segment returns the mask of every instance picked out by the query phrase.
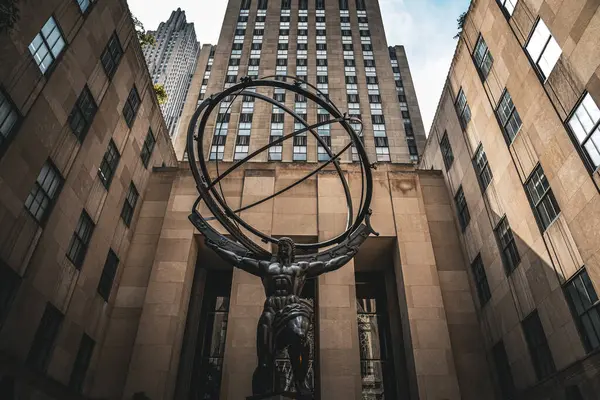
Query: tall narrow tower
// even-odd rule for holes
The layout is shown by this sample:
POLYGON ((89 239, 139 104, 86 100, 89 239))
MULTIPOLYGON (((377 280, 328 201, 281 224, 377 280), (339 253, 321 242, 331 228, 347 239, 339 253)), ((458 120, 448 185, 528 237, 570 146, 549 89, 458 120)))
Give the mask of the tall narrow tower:
POLYGON ((143 50, 154 84, 164 85, 168 97, 166 102, 160 106, 171 137, 176 132, 177 124, 180 117, 195 67, 199 48, 193 23, 187 23, 185 12, 179 8, 172 12, 168 21, 161 23, 156 31, 148 31, 156 37, 156 44, 145 46, 143 50))

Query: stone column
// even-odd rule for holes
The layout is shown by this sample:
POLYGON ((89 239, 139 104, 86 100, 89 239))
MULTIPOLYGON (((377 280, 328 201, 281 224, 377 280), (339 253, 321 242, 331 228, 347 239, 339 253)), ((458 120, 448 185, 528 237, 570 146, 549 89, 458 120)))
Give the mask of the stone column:
MULTIPOLYGON (((235 269, 233 275, 227 334, 221 388, 221 398, 225 400, 243 400, 248 396, 252 395, 252 374, 257 364, 256 347, 256 327, 263 308, 265 297, 263 286, 259 278, 239 269, 235 269)), ((274 171, 260 170, 248 170, 245 174, 241 205, 244 206, 268 196, 274 193, 275 177, 274 171)), ((272 225, 273 213, 273 199, 241 213, 241 217, 252 226, 266 234, 270 234, 272 225)))
MULTIPOLYGON (((319 277, 318 303, 319 353, 318 357, 319 363, 321 398, 361 399, 360 355, 359 350, 354 271, 354 264, 353 260, 338 270, 319 277)), ((318 174, 318 214, 319 240, 330 238, 344 230, 346 221, 346 203, 342 186, 336 173, 327 173, 318 174)))
MULTIPOLYGON (((408 313, 408 319, 412 349, 407 349, 407 353, 412 352, 414 359, 420 400, 457 400, 461 399, 455 368, 448 326, 432 242, 427 221, 426 208, 418 176, 413 173, 397 173, 389 172, 390 187, 398 240, 399 260, 395 260, 395 272, 400 292, 405 291, 408 313)), ((428 211, 435 213, 435 204, 428 211)), ((440 208, 439 212, 446 212, 440 208)))
POLYGON ((160 236, 144 301, 123 398, 129 399, 135 392, 143 392, 153 400, 173 399, 182 339, 184 331, 191 288, 198 250, 193 227, 187 217, 196 198, 195 187, 191 174, 178 176, 173 186, 160 236))

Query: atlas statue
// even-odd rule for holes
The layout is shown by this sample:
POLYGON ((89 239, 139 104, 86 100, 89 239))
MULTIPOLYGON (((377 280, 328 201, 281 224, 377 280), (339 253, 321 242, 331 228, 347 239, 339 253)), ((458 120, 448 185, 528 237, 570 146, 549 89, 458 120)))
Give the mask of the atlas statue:
POLYGON ((240 256, 231 251, 222 249, 214 242, 207 240, 207 245, 226 261, 251 274, 261 278, 266 297, 262 314, 258 322, 257 333, 257 347, 258 365, 253 375, 252 385, 254 394, 274 393, 274 358, 278 352, 287 348, 292 366, 296 391, 299 396, 309 396, 311 393, 306 381, 310 347, 308 336, 312 314, 312 305, 300 296, 306 280, 340 268, 348 262, 357 252, 357 248, 350 248, 346 254, 334 258, 326 262, 320 261, 295 261, 295 243, 289 238, 280 238, 274 261, 259 260, 240 256))
POLYGON ((266 297, 257 328, 257 352, 258 364, 252 376, 252 399, 264 398, 282 392, 277 383, 276 356, 286 349, 289 356, 293 377, 293 385, 298 399, 313 399, 313 394, 307 378, 309 370, 310 348, 309 332, 313 315, 313 305, 301 296, 306 280, 341 268, 355 256, 359 248, 371 234, 376 234, 370 224, 370 206, 373 184, 370 164, 360 136, 351 125, 363 124, 360 120, 340 112, 327 96, 307 82, 295 77, 285 77, 294 80, 293 85, 281 79, 256 79, 244 78, 241 82, 207 98, 199 106, 192 118, 188 129, 187 146, 190 167, 200 195, 193 206, 189 218, 205 239, 206 245, 228 263, 261 279, 266 297), (290 189, 323 170, 329 165, 339 176, 344 192, 348 212, 346 230, 337 236, 315 243, 296 243, 288 237, 275 238, 262 232, 246 222, 239 213, 264 202, 290 189), (230 105, 238 97, 259 99, 282 109, 305 127, 269 143, 244 157, 219 174, 219 157, 214 160, 218 176, 212 179, 205 159, 204 140, 205 129, 212 111, 220 109, 222 100, 230 105), (303 178, 263 199, 235 210, 230 208, 219 183, 229 174, 259 153, 305 132, 310 132, 330 158, 303 178), (330 114, 332 119, 309 126, 300 116, 281 103, 256 91, 256 87, 272 87, 294 92, 316 103, 330 114), (353 145, 359 162, 362 186, 360 202, 353 202, 348 185, 340 166, 339 157, 353 145), (317 133, 315 128, 332 123, 340 124, 351 140, 336 155, 317 133), (265 243, 270 243, 275 251, 269 252, 243 232, 248 232, 265 243), (204 218, 197 209, 202 200, 213 216, 204 218), (208 222, 215 219, 229 234, 229 238, 223 235, 208 222), (356 214, 352 204, 359 204, 356 214))

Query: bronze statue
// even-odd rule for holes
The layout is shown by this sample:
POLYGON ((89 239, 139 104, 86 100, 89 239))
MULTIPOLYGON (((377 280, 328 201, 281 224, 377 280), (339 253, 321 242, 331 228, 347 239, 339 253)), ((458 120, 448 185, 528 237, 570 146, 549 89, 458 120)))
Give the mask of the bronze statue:
POLYGON ((272 261, 259 260, 240 256, 232 251, 226 250, 208 239, 205 243, 227 262, 249 273, 261 278, 264 287, 266 298, 263 311, 258 323, 257 332, 257 347, 258 365, 253 375, 253 395, 273 394, 275 390, 275 355, 287 347, 289 354, 298 398, 312 398, 312 394, 306 380, 310 347, 307 337, 313 310, 311 304, 300 296, 306 280, 340 268, 350 260, 357 252, 357 247, 350 247, 347 253, 327 261, 295 261, 295 244, 291 238, 280 238, 277 252, 272 261))

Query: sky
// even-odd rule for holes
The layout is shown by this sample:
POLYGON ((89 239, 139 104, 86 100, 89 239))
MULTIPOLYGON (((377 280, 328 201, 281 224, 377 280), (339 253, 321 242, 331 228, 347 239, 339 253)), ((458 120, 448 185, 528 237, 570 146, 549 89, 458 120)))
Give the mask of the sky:
MULTIPOLYGON (((468 8, 469 0, 379 0, 385 28, 388 45, 404 45, 406 50, 409 63, 425 127, 426 134, 428 134, 457 42, 453 38, 457 31, 457 17, 468 8)), ((228 0, 128 0, 131 11, 144 25, 147 30, 155 30, 161 21, 166 21, 172 11, 179 7, 186 12, 188 22, 194 22, 197 38, 201 44, 217 42, 226 6, 228 0)))

